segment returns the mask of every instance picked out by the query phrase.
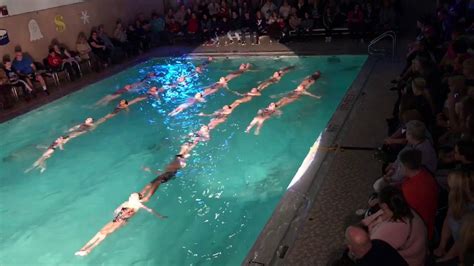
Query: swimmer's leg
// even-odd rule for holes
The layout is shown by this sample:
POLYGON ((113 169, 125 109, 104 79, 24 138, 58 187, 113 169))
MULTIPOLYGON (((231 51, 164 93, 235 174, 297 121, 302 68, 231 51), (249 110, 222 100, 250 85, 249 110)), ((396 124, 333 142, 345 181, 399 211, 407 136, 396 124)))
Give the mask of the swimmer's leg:
POLYGON ((107 235, 103 234, 104 233, 99 232, 87 243, 78 251, 75 254, 75 255, 80 256, 84 256, 88 255, 91 251, 105 239, 107 235))
POLYGON ((259 135, 261 127, 263 126, 264 120, 263 121, 262 119, 258 121, 257 126, 255 131, 255 135, 259 135))
POLYGON ((258 118, 254 118, 246 129, 245 132, 248 133, 249 133, 251 129, 255 126, 258 121, 258 118))

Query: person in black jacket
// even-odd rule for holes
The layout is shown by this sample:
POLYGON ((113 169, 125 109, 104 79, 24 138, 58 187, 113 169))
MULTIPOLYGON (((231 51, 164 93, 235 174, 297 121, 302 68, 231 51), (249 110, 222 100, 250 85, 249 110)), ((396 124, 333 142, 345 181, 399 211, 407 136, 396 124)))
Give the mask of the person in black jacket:
POLYGON ((257 11, 256 14, 256 18, 254 22, 255 23, 256 33, 255 44, 260 44, 260 36, 261 36, 266 33, 267 27, 265 19, 262 15, 260 11, 257 11))
POLYGON ((255 25, 256 25, 254 21, 250 16, 250 14, 248 10, 243 14, 242 25, 241 30, 243 38, 242 39, 242 44, 245 44, 246 42, 246 36, 247 32, 249 34, 250 42, 251 43, 253 43, 255 38, 255 25))
POLYGON ((238 43, 242 44, 241 35, 241 30, 242 24, 241 19, 237 13, 236 11, 232 11, 232 16, 230 22, 230 31, 228 31, 227 35, 229 39, 231 44, 234 42, 234 37, 236 38, 238 43))

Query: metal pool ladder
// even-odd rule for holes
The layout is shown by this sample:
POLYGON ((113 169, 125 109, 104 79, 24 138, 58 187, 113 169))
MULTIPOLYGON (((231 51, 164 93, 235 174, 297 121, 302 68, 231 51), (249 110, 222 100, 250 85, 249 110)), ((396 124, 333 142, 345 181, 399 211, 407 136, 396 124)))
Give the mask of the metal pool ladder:
POLYGON ((395 31, 391 30, 383 33, 371 41, 368 46, 368 54, 371 55, 385 55, 387 49, 383 48, 376 49, 373 46, 382 40, 386 38, 391 38, 392 42, 392 50, 391 52, 392 56, 392 60, 394 59, 395 55, 396 46, 397 38, 395 31))

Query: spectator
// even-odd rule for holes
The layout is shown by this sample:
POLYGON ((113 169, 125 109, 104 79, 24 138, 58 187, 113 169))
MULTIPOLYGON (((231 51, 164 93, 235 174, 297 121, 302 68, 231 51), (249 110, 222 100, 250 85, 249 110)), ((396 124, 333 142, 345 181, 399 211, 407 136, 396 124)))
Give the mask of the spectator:
POLYGON ((104 26, 103 24, 100 24, 97 29, 97 34, 98 38, 102 41, 109 50, 112 51, 116 48, 115 47, 112 41, 109 37, 105 31, 104 26))
POLYGON ((241 29, 242 25, 241 20, 239 16, 236 11, 232 11, 232 16, 230 22, 230 30, 227 35, 230 41, 230 43, 233 43, 235 38, 239 44, 242 44, 241 33, 242 35, 241 29))
POLYGON ((165 32, 165 21, 162 15, 159 15, 155 13, 152 15, 151 26, 152 41, 154 45, 157 45, 159 42, 167 40, 165 32))
POLYGON ((185 18, 186 14, 186 10, 184 5, 180 5, 179 9, 178 10, 174 15, 174 18, 176 22, 180 25, 180 31, 184 31, 185 29, 186 23, 185 18))
POLYGON ((14 98, 13 100, 12 93, 12 86, 9 82, 9 79, 6 73, 3 68, 0 68, 0 105, 1 109, 7 109, 13 106, 14 98))
POLYGON ((380 11, 379 18, 379 27, 383 30, 392 30, 395 28, 396 22, 396 14, 394 9, 390 1, 391 0, 383 0, 383 5, 380 11))
POLYGON ((312 31, 314 25, 314 21, 313 19, 308 12, 305 12, 304 15, 304 17, 301 22, 300 26, 303 32, 311 32, 311 29, 312 31))
POLYGON ((380 210, 376 213, 364 219, 362 223, 369 228, 370 240, 378 239, 386 242, 400 253, 409 265, 424 265, 425 259, 427 252, 427 234, 425 225, 422 219, 413 211, 412 211, 404 198, 402 193, 399 189, 392 186, 388 186, 381 190, 379 194, 379 202, 380 210))
POLYGON ((134 55, 138 54, 138 51, 137 46, 131 45, 133 44, 128 41, 127 31, 123 25, 122 21, 119 19, 116 23, 116 26, 114 30, 114 43, 119 47, 125 51, 128 56, 134 55))
POLYGON ((288 0, 284 0, 283 5, 280 7, 279 11, 279 15, 285 19, 285 20, 289 18, 290 13, 291 9, 291 7, 288 3, 288 0))
POLYGON ((437 162, 437 156, 431 142, 426 137, 427 134, 425 125, 419 121, 409 121, 406 126, 406 138, 408 143, 399 154, 396 161, 386 167, 386 171, 385 175, 377 180, 374 184, 374 190, 377 192, 381 190, 384 187, 390 184, 398 184, 402 181, 403 177, 400 160, 400 154, 405 150, 412 149, 416 149, 421 151, 422 155, 422 164, 426 169, 432 173, 436 172, 437 162))
POLYGON ((49 50, 49 54, 47 58, 47 62, 49 67, 54 71, 60 71, 65 70, 68 74, 72 81, 76 78, 75 73, 73 69, 71 64, 67 62, 63 62, 63 60, 60 55, 56 53, 54 48, 50 48, 49 50))
POLYGON ((311 12, 311 17, 313 18, 314 22, 314 27, 320 27, 323 25, 322 20, 322 14, 324 9, 323 6, 324 6, 321 0, 314 0, 313 5, 311 12))
POLYGON ((178 22, 176 22, 174 18, 171 18, 169 24, 167 24, 166 28, 168 32, 168 36, 169 36, 171 44, 172 43, 174 43, 175 39, 175 38, 180 32, 180 26, 178 22))
POLYGON ((7 56, 3 60, 3 64, 2 75, 3 73, 1 82, 2 86, 2 93, 4 97, 5 102, 10 103, 6 105, 11 104, 11 100, 9 101, 11 94, 11 86, 16 86, 21 88, 26 101, 29 101, 31 98, 31 96, 36 97, 36 95, 32 87, 24 80, 19 77, 12 67, 11 61, 7 56), (5 91, 9 89, 8 93, 5 91))
POLYGON ((332 41, 332 29, 334 25, 334 15, 331 8, 330 7, 326 7, 323 16, 323 23, 325 30, 325 42, 328 43, 332 41))
POLYGON ((208 17, 207 14, 203 14, 202 18, 200 22, 201 28, 201 34, 202 38, 205 43, 205 45, 209 45, 210 44, 209 42, 211 38, 211 22, 208 17))
POLYGON ((136 43, 138 44, 140 49, 143 51, 145 51, 149 49, 150 47, 150 37, 147 30, 147 26, 144 24, 138 19, 136 19, 135 22, 134 27, 135 25, 135 34, 136 38, 138 38, 136 43))
MULTIPOLYGON (((230 29, 227 17, 223 16, 225 17, 222 17, 220 23, 219 21, 218 32, 218 36, 225 36, 229 34, 230 29)), ((226 41, 224 41, 224 45, 227 45, 228 42, 226 41)))
POLYGON ((46 82, 41 74, 37 72, 36 66, 35 65, 30 57, 23 54, 21 47, 17 46, 15 49, 15 58, 12 63, 12 67, 15 72, 20 76, 20 78, 27 82, 30 88, 34 88, 32 81, 33 79, 40 83, 43 91, 49 96, 49 92, 47 88, 46 82))
POLYGON ((243 44, 247 43, 246 42, 245 40, 246 38, 246 34, 249 34, 250 43, 252 44, 256 42, 255 38, 255 34, 256 28, 255 29, 256 24, 250 16, 249 10, 244 13, 244 16, 242 22, 242 34, 243 44))
MULTIPOLYGON (((54 44, 52 48, 53 48, 55 54, 59 56, 62 62, 61 63, 61 69, 63 69, 67 71, 72 80, 77 79, 75 78, 80 78, 81 75, 79 63, 77 61, 66 48, 60 48, 58 44, 54 44)), ((51 51, 49 54, 51 55, 51 51)), ((48 58, 48 62, 49 64, 49 60, 48 58)))
POLYGON ((218 5, 217 0, 211 0, 211 1, 208 6, 208 12, 210 17, 213 17, 219 13, 220 9, 219 4, 218 5))
POLYGON ((107 67, 108 63, 110 60, 110 51, 106 46, 104 42, 100 39, 97 33, 97 31, 93 30, 92 29, 91 34, 89 39, 89 43, 92 49, 92 51, 97 57, 104 66, 107 67))
POLYGON ((219 12, 217 15, 219 18, 223 18, 225 17, 228 21, 229 19, 229 9, 228 9, 226 0, 223 0, 220 5, 219 12))
POLYGON ((298 0, 298 2, 296 6, 296 14, 301 20, 304 16, 304 13, 309 11, 309 7, 306 5, 305 0, 298 0))
POLYGON ((427 227, 428 239, 432 240, 433 238, 438 199, 438 187, 435 179, 427 170, 422 167, 422 153, 418 150, 413 149, 409 150, 404 150, 400 155, 400 161, 403 169, 404 177, 401 187, 403 195, 411 209, 413 209, 424 221, 427 227))
POLYGON ((211 44, 214 45, 219 45, 219 41, 220 25, 221 25, 220 21, 217 20, 217 16, 212 16, 211 19, 211 44))
POLYGON ((195 35, 198 33, 199 27, 199 22, 195 13, 192 13, 187 25, 187 31, 189 40, 190 39, 195 39, 195 35))
POLYGON ((81 60, 85 61, 89 61, 90 63, 91 68, 96 71, 99 71, 101 66, 100 61, 100 60, 92 51, 92 49, 88 42, 87 38, 85 34, 86 33, 81 32, 78 36, 76 43, 76 49, 78 53, 81 60))
POLYGON ((349 29, 353 38, 358 39, 356 38, 360 38, 361 42, 363 42, 363 35, 364 19, 364 15, 361 9, 359 4, 355 4, 353 10, 349 11, 347 19, 349 29))
POLYGON ((406 110, 410 110, 414 109, 418 111, 423 116, 423 121, 430 126, 433 125, 435 117, 434 116, 434 111, 435 107, 430 94, 426 89, 426 81, 422 78, 414 78, 411 84, 411 91, 406 92, 404 96, 402 97, 400 107, 400 113, 406 110))
POLYGON ((358 225, 350 226, 346 229, 345 234, 346 243, 351 257, 355 258, 355 265, 368 266, 377 266, 381 265, 390 266, 401 266, 408 265, 404 258, 389 244, 383 240, 375 239, 371 239, 365 228, 358 225))
POLYGON ((272 0, 266 0, 260 11, 261 11, 261 13, 266 20, 268 20, 272 14, 276 9, 276 7, 273 3, 272 0))
POLYGON ((260 36, 261 36, 266 33, 266 24, 265 20, 260 11, 257 11, 255 21, 255 26, 254 26, 256 30, 255 44, 260 44, 260 36))
POLYGON ((371 36, 365 36, 368 37, 372 37, 378 23, 378 14, 374 9, 372 3, 368 1, 367 3, 366 1, 365 7, 363 11, 364 15, 364 31, 365 35, 369 34, 371 36))
POLYGON ((465 217, 469 214, 474 212, 474 171, 456 171, 451 173, 448 177, 449 194, 448 207, 448 213, 444 221, 441 235, 441 239, 438 248, 433 252, 436 256, 441 257, 437 262, 452 262, 457 263, 460 252, 460 228, 465 217), (449 249, 448 244, 450 239, 453 239, 454 243, 449 249))

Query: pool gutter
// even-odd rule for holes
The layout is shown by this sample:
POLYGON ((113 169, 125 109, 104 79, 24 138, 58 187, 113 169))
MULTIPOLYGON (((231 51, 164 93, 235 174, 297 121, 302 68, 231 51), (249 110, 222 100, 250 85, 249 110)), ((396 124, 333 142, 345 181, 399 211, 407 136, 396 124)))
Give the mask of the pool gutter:
POLYGON ((326 148, 336 145, 341 136, 344 132, 344 126, 350 115, 367 81, 375 66, 377 59, 369 57, 361 69, 358 75, 346 93, 325 129, 315 141, 284 194, 267 223, 243 261, 241 265, 283 265, 285 256, 292 247, 296 239, 297 233, 302 227, 309 211, 329 170, 331 163, 334 158, 334 153, 328 153, 326 148))

